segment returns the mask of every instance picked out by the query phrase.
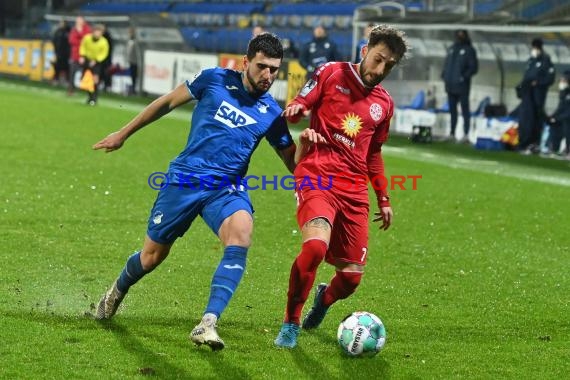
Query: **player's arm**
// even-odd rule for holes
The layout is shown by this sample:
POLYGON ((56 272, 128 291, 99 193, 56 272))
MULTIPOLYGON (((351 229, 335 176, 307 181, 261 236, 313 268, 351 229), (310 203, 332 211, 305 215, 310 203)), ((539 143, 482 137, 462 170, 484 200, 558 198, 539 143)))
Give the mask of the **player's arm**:
POLYGON ((307 128, 301 132, 299 136, 299 144, 298 148, 294 151, 294 161, 295 165, 299 163, 301 159, 305 156, 313 144, 321 143, 326 143, 326 139, 320 134, 313 129, 307 128))
POLYGON ((301 132, 299 136, 299 144, 298 146, 294 143, 288 147, 280 150, 276 150, 279 156, 292 174, 296 166, 301 159, 307 152, 312 145, 318 143, 326 143, 325 138, 314 130, 309 128, 307 128, 301 132))
POLYGON ((293 173, 294 170, 296 166, 296 162, 294 160, 295 152, 297 148, 294 142, 293 144, 286 148, 282 149, 276 149, 276 152, 280 158, 282 160, 289 171, 289 172, 293 173))
POLYGON ((325 64, 318 69, 313 76, 304 86, 299 92, 292 102, 288 104, 282 114, 290 123, 298 123, 302 117, 310 115, 310 111, 318 102, 322 101, 322 98, 327 81, 333 72, 333 67, 325 64))
POLYGON ((380 229, 387 230, 392 223, 393 217, 393 212, 390 203, 390 199, 387 190, 387 181, 385 175, 384 161, 382 155, 382 145, 387 140, 390 122, 393 115, 394 104, 390 102, 385 120, 377 127, 371 141, 367 156, 367 163, 368 175, 377 199, 377 204, 380 212, 376 212, 374 222, 381 221, 380 229))
POLYGON ((147 106, 134 118, 122 128, 118 131, 112 133, 102 140, 93 145, 93 149, 105 149, 106 152, 111 152, 120 148, 128 138, 138 130, 155 121, 179 106, 188 102, 193 99, 187 86, 186 83, 182 83, 172 91, 158 98, 147 106))
POLYGON ((377 203, 380 211, 375 213, 376 216, 373 222, 382 221, 380 229, 387 230, 391 225, 393 217, 393 212, 390 203, 389 196, 387 192, 387 181, 385 177, 384 163, 381 152, 381 144, 373 142, 367 157, 368 175, 370 179, 377 199, 377 203))

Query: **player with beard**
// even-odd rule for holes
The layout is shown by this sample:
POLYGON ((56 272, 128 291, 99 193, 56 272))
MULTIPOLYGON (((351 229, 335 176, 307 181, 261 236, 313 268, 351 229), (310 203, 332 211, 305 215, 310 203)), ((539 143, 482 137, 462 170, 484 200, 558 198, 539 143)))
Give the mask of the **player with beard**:
MULTIPOLYGON (((199 214, 224 245, 223 256, 212 278, 209 300, 201 321, 191 332, 190 339, 197 344, 208 344, 214 351, 225 347, 216 330, 216 324, 238 286, 246 267, 246 258, 253 228, 253 208, 242 179, 246 174, 252 153, 265 136, 290 171, 294 171, 296 146, 291 137, 280 107, 267 92, 276 78, 282 61, 283 51, 281 43, 275 35, 264 33, 253 38, 248 45, 247 55, 243 59, 244 72, 218 68, 206 69, 149 105, 124 127, 94 145, 94 149, 103 149, 109 152, 119 149, 132 134, 181 105, 194 99, 198 101, 192 116, 190 133, 186 147, 170 164, 166 183, 162 186, 150 214, 147 232, 142 249, 129 257, 122 272, 100 301, 96 313, 96 319, 108 319, 112 317, 132 285, 155 268, 167 257, 174 242, 186 232, 199 214), (206 187, 203 181, 204 177, 208 179, 206 187)), ((300 142, 302 146, 317 141, 318 135, 307 129, 301 133, 300 142)))
POLYGON ((369 204, 366 178, 375 179, 374 187, 379 210, 374 221, 382 221, 380 229, 387 230, 392 222, 393 213, 384 184, 377 181, 384 176, 384 166, 381 153, 382 144, 387 140, 390 120, 394 111, 394 104, 390 95, 380 84, 396 65, 405 58, 408 47, 404 33, 389 26, 376 26, 371 31, 368 44, 362 47, 362 61, 358 64, 347 62, 330 62, 321 66, 284 111, 284 116, 294 123, 310 112, 310 128, 325 138, 328 144, 315 144, 299 153, 302 157, 295 170, 297 205, 297 220, 302 233, 302 247, 291 268, 284 321, 275 342, 278 347, 292 348, 296 346, 301 326, 301 313, 315 279, 317 268, 323 260, 336 267, 330 284, 319 284, 316 289, 314 305, 302 321, 302 329, 313 329, 319 326, 332 303, 351 295, 360 283, 367 257, 369 204), (324 188, 312 186, 320 180, 329 178, 333 181, 324 188))

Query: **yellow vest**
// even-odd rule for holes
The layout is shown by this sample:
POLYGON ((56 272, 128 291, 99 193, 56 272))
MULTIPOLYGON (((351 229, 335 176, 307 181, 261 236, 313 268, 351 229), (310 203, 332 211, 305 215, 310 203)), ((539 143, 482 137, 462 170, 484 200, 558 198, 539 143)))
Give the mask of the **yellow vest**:
POLYGON ((109 53, 109 45, 107 40, 104 36, 95 41, 92 34, 88 34, 83 37, 80 45, 79 54, 89 60, 94 60, 99 63, 106 59, 109 53))

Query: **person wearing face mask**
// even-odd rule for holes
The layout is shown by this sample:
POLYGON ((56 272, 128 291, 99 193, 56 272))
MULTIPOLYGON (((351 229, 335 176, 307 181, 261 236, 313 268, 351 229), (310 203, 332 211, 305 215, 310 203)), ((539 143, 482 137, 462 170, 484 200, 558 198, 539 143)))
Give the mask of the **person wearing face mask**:
POLYGON ((470 116, 469 97, 471 85, 471 78, 478 72, 478 60, 477 55, 466 30, 457 30, 455 33, 455 41, 452 46, 448 49, 441 76, 445 84, 445 89, 447 94, 450 113, 450 125, 451 127, 449 139, 455 142, 455 133, 458 116, 457 107, 459 102, 462 111, 464 136, 461 141, 467 143, 470 126, 470 116))
POLYGON ((562 138, 565 139, 566 145, 566 150, 560 155, 569 160, 570 160, 570 89, 569 85, 570 81, 570 70, 566 70, 561 78, 560 78, 558 86, 559 90, 559 102, 557 107, 553 114, 547 119, 551 127, 550 144, 551 152, 555 157, 559 157, 562 138))
POLYGON ((549 55, 543 52, 543 41, 538 38, 531 41, 531 55, 527 62, 527 66, 521 82, 517 87, 517 96, 521 99, 521 103, 518 109, 519 129, 519 144, 518 148, 521 153, 527 155, 539 152, 539 143, 543 125, 545 121, 545 113, 544 109, 548 88, 554 83, 555 75, 555 70, 549 55))
POLYGON ((98 24, 93 27, 93 32, 83 37, 79 50, 80 57, 79 61, 85 70, 90 69, 93 75, 95 85, 93 91, 88 92, 89 96, 87 102, 90 105, 95 105, 97 100, 97 90, 100 78, 101 78, 103 67, 103 63, 107 58, 109 54, 109 44, 107 40, 103 35, 104 31, 104 25, 98 24))
POLYGON ((328 62, 335 61, 339 58, 336 44, 328 38, 326 31, 323 26, 317 25, 313 31, 313 39, 304 45, 301 49, 299 57, 300 64, 306 69, 307 73, 306 78, 307 80, 311 78, 315 70, 321 65, 328 62))

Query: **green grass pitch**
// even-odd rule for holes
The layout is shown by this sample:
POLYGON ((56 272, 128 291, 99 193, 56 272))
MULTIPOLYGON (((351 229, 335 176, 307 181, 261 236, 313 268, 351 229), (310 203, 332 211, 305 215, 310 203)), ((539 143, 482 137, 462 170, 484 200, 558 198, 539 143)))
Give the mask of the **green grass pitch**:
MULTIPOLYGON (((147 184, 148 174, 165 169, 186 142, 191 107, 181 109, 134 135, 120 151, 109 154, 91 150, 92 144, 123 125, 144 105, 103 95, 98 107, 86 107, 83 95, 68 98, 60 91, 0 80, 0 242, 0 379, 139 379, 146 376, 167 379, 440 379, 457 378, 486 379, 565 378, 570 371, 570 163, 502 152, 490 153, 450 144, 412 145, 406 138, 393 136, 384 150, 388 175, 422 175, 417 188, 391 191, 395 217, 393 227, 384 233, 371 223, 368 266, 361 285, 352 297, 333 306, 319 330, 300 333, 298 349, 279 350, 272 346, 283 316, 290 265, 301 244, 295 217, 295 200, 291 190, 250 191, 255 210, 255 229, 245 277, 219 324, 219 332, 228 347, 220 353, 192 345, 187 335, 200 318, 207 299, 211 276, 221 256, 221 245, 200 219, 175 245, 167 261, 132 288, 117 316, 108 323, 99 323, 87 317, 92 307, 119 273, 127 257, 141 246, 148 215, 156 194, 147 184), (355 310, 368 310, 383 319, 389 337, 383 351, 372 359, 351 359, 342 354, 336 342, 336 328, 343 317, 355 310)), ((265 141, 253 156, 249 173, 257 175, 286 175, 285 168, 265 141)), ((328 281, 334 271, 323 263, 316 282, 328 281)))

